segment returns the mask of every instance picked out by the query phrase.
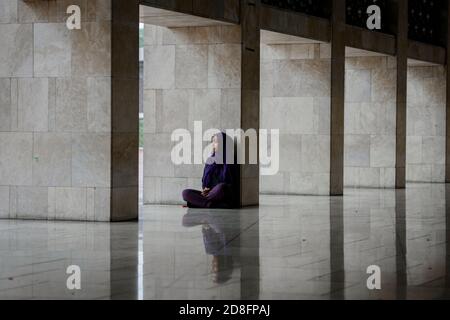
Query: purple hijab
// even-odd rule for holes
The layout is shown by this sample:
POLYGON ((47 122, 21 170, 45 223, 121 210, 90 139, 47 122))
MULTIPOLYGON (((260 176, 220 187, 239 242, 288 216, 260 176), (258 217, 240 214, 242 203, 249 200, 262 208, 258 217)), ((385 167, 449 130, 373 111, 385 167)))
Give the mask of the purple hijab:
POLYGON ((233 182, 232 174, 230 164, 227 164, 227 158, 226 154, 227 146, 227 135, 223 132, 216 135, 219 139, 219 143, 221 147, 219 152, 214 152, 211 156, 207 161, 204 171, 202 181, 202 189, 207 188, 212 189, 217 185, 221 183, 232 184, 233 182))

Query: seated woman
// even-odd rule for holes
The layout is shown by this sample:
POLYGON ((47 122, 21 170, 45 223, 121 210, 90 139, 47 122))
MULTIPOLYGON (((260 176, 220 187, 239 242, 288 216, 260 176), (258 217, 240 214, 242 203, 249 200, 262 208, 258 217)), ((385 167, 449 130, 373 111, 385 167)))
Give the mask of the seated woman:
POLYGON ((226 153, 228 136, 224 133, 220 133, 213 136, 212 141, 213 153, 206 163, 202 180, 202 191, 188 189, 183 191, 182 196, 188 207, 193 208, 229 208, 233 207, 233 196, 235 189, 234 183, 235 177, 235 166, 232 164, 227 164, 227 160, 226 153))

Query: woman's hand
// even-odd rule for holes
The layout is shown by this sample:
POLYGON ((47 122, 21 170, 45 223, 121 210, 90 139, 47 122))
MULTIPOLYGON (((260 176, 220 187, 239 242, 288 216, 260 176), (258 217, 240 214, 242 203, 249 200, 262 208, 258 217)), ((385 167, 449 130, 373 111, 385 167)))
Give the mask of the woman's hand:
POLYGON ((203 190, 201 194, 206 197, 209 193, 211 190, 210 188, 207 188, 203 189, 203 190))

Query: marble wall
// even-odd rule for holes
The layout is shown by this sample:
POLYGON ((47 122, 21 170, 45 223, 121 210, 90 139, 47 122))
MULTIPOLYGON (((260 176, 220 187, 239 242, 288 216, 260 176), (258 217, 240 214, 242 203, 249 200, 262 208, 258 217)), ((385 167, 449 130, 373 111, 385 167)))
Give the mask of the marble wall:
POLYGON ((0 8, 0 218, 87 220, 110 221, 111 93, 111 0, 69 0, 45 1, 1 0, 0 8), (66 26, 66 9, 72 3, 81 7, 82 30, 69 30, 66 26))
POLYGON ((330 155, 330 90, 331 77, 330 58, 328 54, 330 46, 326 44, 309 43, 286 43, 275 41, 270 35, 262 36, 261 55, 261 129, 280 129, 280 170, 278 174, 273 176, 260 176, 261 194, 300 194, 325 195, 329 193, 330 155))
POLYGON ((344 168, 344 186, 349 187, 361 187, 390 188, 395 187, 396 117, 396 62, 394 57, 377 56, 365 52, 366 56, 351 54, 346 58, 345 121, 344 168))
POLYGON ((239 26, 222 26, 167 28, 145 24, 144 74, 144 203, 175 204, 182 204, 181 191, 186 188, 201 188, 201 179, 204 165, 174 165, 171 160, 171 150, 177 144, 171 142, 171 134, 176 129, 187 129, 193 133, 194 121, 202 121, 204 131, 213 127, 221 130, 240 127, 241 69, 241 30, 239 26))
POLYGON ((446 107, 446 75, 444 66, 408 66, 408 73, 407 128, 407 140, 406 175, 407 181, 414 182, 445 182, 445 165, 446 107))

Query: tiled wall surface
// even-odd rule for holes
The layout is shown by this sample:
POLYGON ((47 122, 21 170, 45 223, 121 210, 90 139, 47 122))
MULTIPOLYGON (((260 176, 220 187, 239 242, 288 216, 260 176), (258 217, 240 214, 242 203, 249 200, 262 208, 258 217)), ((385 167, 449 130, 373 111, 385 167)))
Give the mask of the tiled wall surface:
POLYGON ((144 203, 178 204, 182 202, 181 191, 186 188, 201 188, 201 179, 204 165, 187 165, 175 166, 171 160, 171 150, 177 144, 171 142, 171 134, 176 129, 187 129, 193 132, 194 121, 203 121, 203 130, 214 128, 222 130, 240 127, 241 61, 241 31, 239 26, 224 26, 169 28, 145 25, 145 36, 144 123, 144 203))
POLYGON ((261 129, 280 129, 280 170, 278 174, 273 176, 264 176, 260 177, 261 193, 268 194, 303 194, 324 195, 329 193, 330 151, 330 71, 330 58, 324 53, 329 52, 329 45, 309 43, 285 44, 272 44, 262 43, 261 52, 261 129))
POLYGON ((367 56, 351 57, 346 58, 345 122, 344 171, 344 183, 346 187, 358 187, 391 188, 395 186, 396 116, 396 62, 394 57, 378 56, 367 56))
MULTIPOLYGON (((110 221, 111 178, 111 0, 106 0, 0 0, 0 218, 64 219, 110 221), (81 7, 82 29, 69 31, 66 26, 67 7, 74 3, 81 7)), ((239 26, 216 26, 166 29, 147 25, 145 32, 145 128, 144 203, 177 204, 181 202, 180 191, 187 187, 199 188, 203 165, 173 166, 170 156, 173 145, 170 140, 171 133, 178 128, 193 129, 194 120, 203 120, 203 130, 210 128, 240 128, 241 77, 241 31, 239 26)), ((280 194, 327 194, 329 189, 330 83, 329 45, 309 43, 263 45, 261 53, 261 128, 280 128, 280 174, 261 178, 261 192, 280 194)), ((346 64, 345 185, 361 187, 394 187, 395 170, 395 58, 366 56, 348 58, 346 64)), ((408 96, 407 181, 444 182, 445 144, 445 73, 443 67, 415 67, 409 67, 408 96)))
POLYGON ((111 84, 111 13, 110 0, 70 0, 46 1, 0 0, 0 218, 18 218, 92 220, 108 221, 110 217, 110 206, 111 84), (66 9, 72 3, 81 7, 82 30, 69 30, 66 26, 66 9))
POLYGON ((407 167, 406 169, 407 181, 418 182, 445 182, 445 137, 446 133, 445 129, 446 109, 446 75, 444 66, 409 66, 408 71, 407 138, 407 167))

